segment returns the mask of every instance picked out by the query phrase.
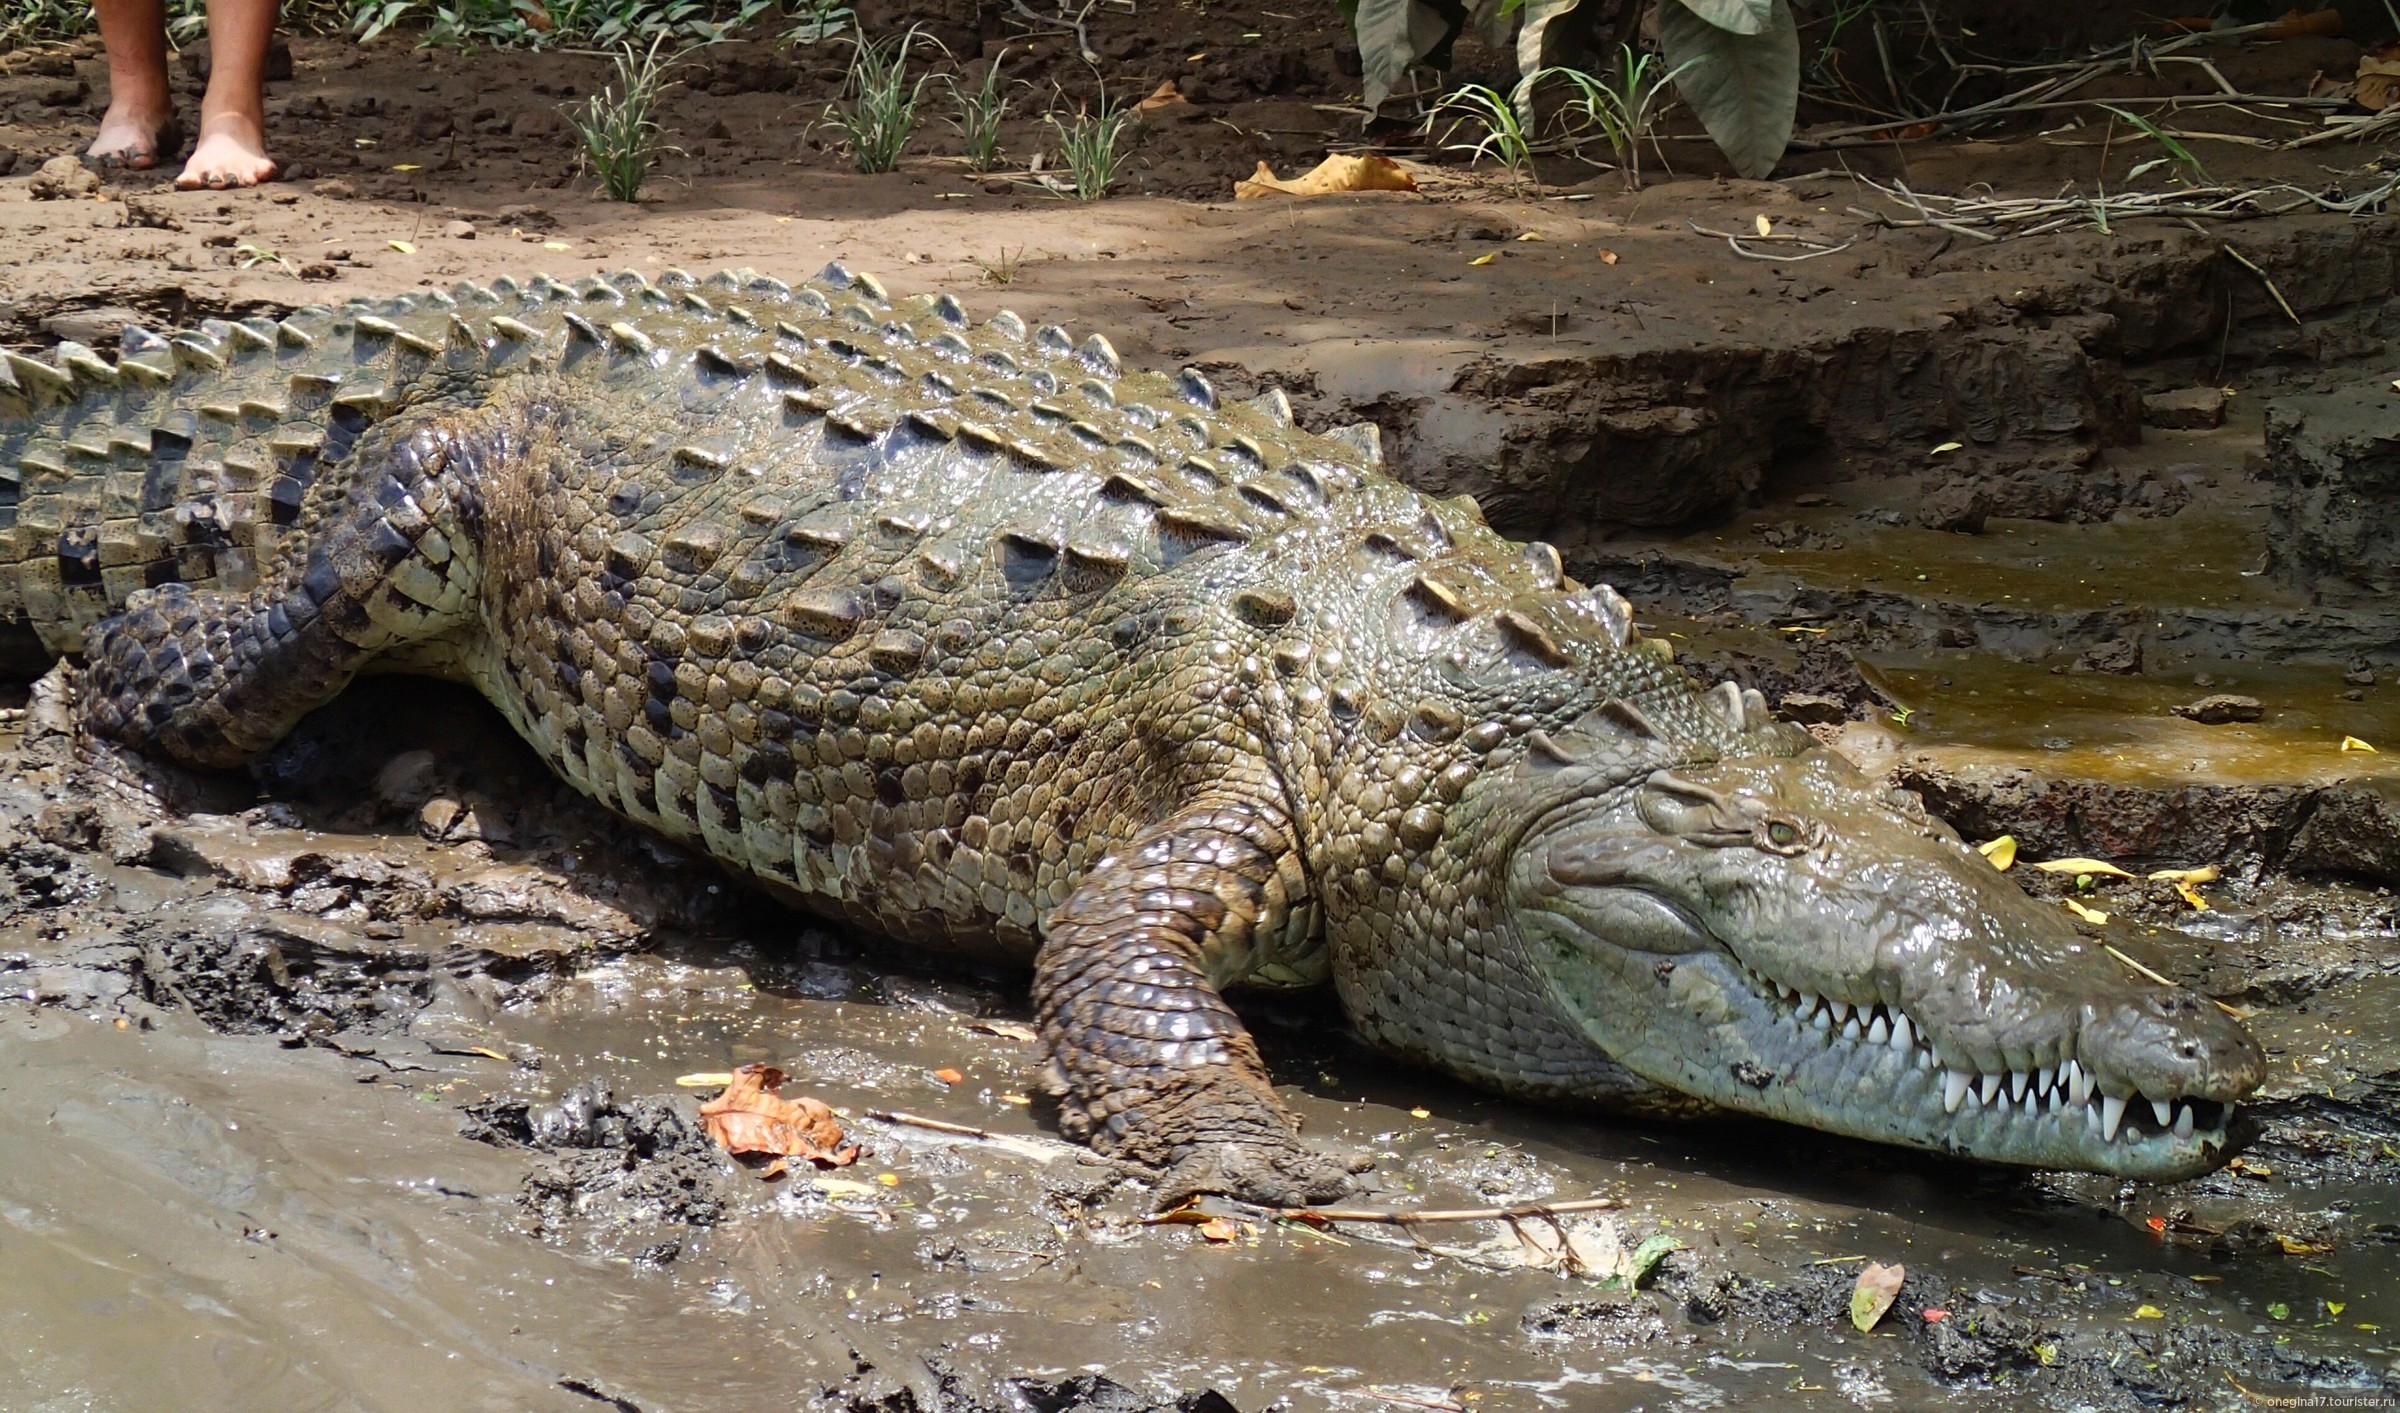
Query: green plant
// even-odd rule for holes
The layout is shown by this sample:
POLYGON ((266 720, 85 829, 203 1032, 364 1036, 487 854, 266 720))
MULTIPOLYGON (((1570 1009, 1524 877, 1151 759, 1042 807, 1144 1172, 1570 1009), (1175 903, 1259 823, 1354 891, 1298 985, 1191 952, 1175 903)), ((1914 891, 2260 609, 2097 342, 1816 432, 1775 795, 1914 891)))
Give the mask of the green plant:
POLYGON ((1811 74, 1820 82, 1831 82, 1841 36, 1851 26, 1872 12, 1881 0, 1832 0, 1825 30, 1818 42, 1817 50, 1809 65, 1811 74))
POLYGON ((960 136, 970 171, 985 172, 996 166, 1000 151, 999 128, 1009 109, 1009 101, 1001 86, 1001 60, 1007 52, 1004 48, 986 68, 981 85, 973 90, 962 88, 952 79, 949 85, 957 114, 949 120, 960 136))
POLYGON ((636 46, 664 36, 691 44, 711 43, 780 8, 779 0, 448 0, 306 0, 310 4, 348 8, 349 27, 363 44, 393 28, 423 23, 425 44, 467 47, 476 45, 536 49, 567 46, 610 49, 636 46))
POLYGON ((1440 138, 1447 150, 1467 152, 1471 163, 1493 156, 1510 172, 1512 181, 1521 181, 1532 174, 1532 142, 1522 114, 1530 108, 1531 90, 1543 71, 1537 71, 1520 80, 1509 97, 1488 86, 1471 83, 1444 96, 1429 115, 1429 122, 1438 121, 1446 112, 1457 114, 1440 138), (1481 129, 1483 136, 1470 144, 1449 141, 1460 128, 1471 125, 1481 129))
MULTIPOLYGON (((1789 143, 1795 118, 1801 65, 1798 33, 1789 0, 1657 0, 1659 45, 1676 87, 1738 172, 1755 179, 1770 172, 1789 143)), ((1356 0, 1350 12, 1362 62, 1365 107, 1379 109, 1411 67, 1428 61, 1438 65, 1472 13, 1456 0, 1356 0)), ((1547 66, 1557 23, 1591 0, 1502 0, 1478 8, 1487 42, 1503 46, 1513 22, 1519 71, 1531 75, 1547 66)))
POLYGON ((852 7, 837 0, 805 0, 796 23, 784 32, 781 40, 787 45, 810 45, 832 38, 855 25, 855 13, 852 7))
POLYGON ((1071 123, 1062 121, 1054 111, 1043 116, 1055 133, 1061 157, 1073 178, 1073 195, 1082 202, 1097 201, 1119 177, 1132 152, 1137 116, 1131 110, 1111 104, 1103 88, 1098 113, 1080 107, 1071 123))
POLYGON ((667 76, 689 51, 661 56, 667 35, 653 35, 646 52, 625 48, 614 54, 615 81, 587 100, 572 122, 583 142, 587 165, 597 174, 608 197, 621 202, 635 202, 657 156, 666 150, 654 112, 658 98, 674 82, 667 76))
POLYGON ((1653 130, 1661 96, 1681 70, 1665 70, 1654 55, 1620 45, 1620 57, 1610 78, 1575 69, 1538 70, 1535 77, 1553 73, 1576 90, 1563 112, 1570 120, 1570 133, 1576 129, 1571 116, 1581 113, 1581 128, 1597 129, 1616 157, 1630 190, 1640 186, 1639 146, 1645 140, 1655 141, 1653 130))
POLYGON ((2130 124, 2159 145, 2167 155, 2137 163, 2127 174, 2128 181, 2137 178, 2159 166, 2171 163, 2194 185, 2211 185, 2212 178, 2203 164, 2177 137, 2147 117, 2112 105, 2100 104, 2103 109, 2130 124))
POLYGON ((842 131, 860 173, 873 174, 892 171, 916 129, 918 106, 931 75, 921 75, 912 83, 906 75, 911 48, 924 34, 914 24, 898 34, 870 43, 860 31, 853 36, 853 55, 844 83, 844 102, 828 105, 823 117, 842 131))
POLYGON ((91 8, 80 0, 13 0, 5 14, 0 14, 0 51, 36 43, 73 38, 84 32, 91 21, 91 8))
POLYGON ((1013 255, 1006 246, 1002 246, 992 262, 969 256, 969 262, 977 267, 984 282, 1004 287, 1012 283, 1018 272, 1024 248, 1020 246, 1013 255))

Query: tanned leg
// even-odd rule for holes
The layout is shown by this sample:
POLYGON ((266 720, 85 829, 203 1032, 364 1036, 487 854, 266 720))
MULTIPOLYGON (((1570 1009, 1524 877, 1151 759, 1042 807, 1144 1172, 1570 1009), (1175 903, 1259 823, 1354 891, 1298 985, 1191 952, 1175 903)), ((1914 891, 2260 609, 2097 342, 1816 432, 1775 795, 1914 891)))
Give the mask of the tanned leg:
POLYGON ((1049 1083, 1060 1093, 1062 1131, 1105 1154, 1163 1170, 1158 1194, 1162 1207, 1198 1192, 1219 1192, 1271 1206, 1327 1201, 1351 1188, 1350 1165, 1308 1149, 1274 1091, 1252 1040, 1211 979, 1222 958, 1247 955, 1254 930, 1274 923, 1292 899, 1289 832, 1270 810, 1230 800, 1203 802, 1146 834, 1093 871, 1055 915, 1036 963, 1034 997, 1049 1083))
POLYGON ((184 189, 220 189, 253 185, 274 179, 280 168, 266 153, 263 74, 276 17, 276 0, 207 0, 211 71, 201 108, 201 124, 196 148, 175 185, 184 189))
POLYGON ((95 7, 109 62, 110 102, 87 154, 94 164, 139 169, 153 168, 168 153, 160 151, 174 125, 168 70, 163 0, 96 0, 95 7))

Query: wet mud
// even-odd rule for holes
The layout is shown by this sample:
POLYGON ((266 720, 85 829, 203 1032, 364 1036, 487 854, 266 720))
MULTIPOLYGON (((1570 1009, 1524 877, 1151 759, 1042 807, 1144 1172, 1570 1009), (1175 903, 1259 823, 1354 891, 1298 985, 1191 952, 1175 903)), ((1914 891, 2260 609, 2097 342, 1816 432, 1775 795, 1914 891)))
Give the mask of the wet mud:
POLYGON ((1320 1004, 1250 1007, 1264 1050, 1314 1134, 1374 1155, 1369 1204, 1454 1207, 1615 1196, 1626 1241, 1664 1233, 1682 1243, 1636 1291, 1525 1266, 1524 1244, 1498 1225, 1322 1231, 1228 1206, 1222 1242, 1190 1226, 1148 1226, 1142 1185, 1056 1140, 1030 1104, 1021 979, 896 965, 887 950, 776 909, 556 790, 488 708, 455 690, 389 678, 359 685, 250 776, 213 782, 239 809, 133 826, 66 789, 55 738, 16 741, 0 809, 0 1144, 0 1262, 13 1272, 0 1348, 23 1406, 713 1407, 777 1398, 828 1409, 1870 1406, 2239 1407, 2236 1390, 2400 1392, 2393 1268, 2400 1255, 2400 1038, 2388 895, 2261 885, 2198 922, 2118 896, 2128 954, 2248 1008, 2275 1062, 2254 1146, 2220 1175, 2170 1187, 1982 1170, 1761 1123, 1639 1126, 1528 1108, 1379 1062, 1320 1004), (840 1111, 868 1154, 853 1167, 768 1178, 716 1150, 680 1077, 770 1060, 840 1111), (1899 1302, 1872 1335, 1849 1325, 1848 1294, 1865 1257, 1909 1265, 1899 1302), (869 1111, 921 1115, 1003 1136, 1003 1143, 880 1122, 869 1111))

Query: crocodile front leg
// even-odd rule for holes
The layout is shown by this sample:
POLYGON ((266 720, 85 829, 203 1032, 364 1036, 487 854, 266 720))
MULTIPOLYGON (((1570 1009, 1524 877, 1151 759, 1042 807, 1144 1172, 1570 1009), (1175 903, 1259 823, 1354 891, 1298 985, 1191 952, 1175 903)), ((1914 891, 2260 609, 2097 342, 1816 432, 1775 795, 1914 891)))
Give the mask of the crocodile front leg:
POLYGON ((1034 992, 1045 1071, 1060 1093, 1062 1130, 1105 1154, 1162 1170, 1160 1206, 1210 1191, 1270 1205, 1296 1205, 1338 1198, 1352 1186, 1349 1165, 1303 1146, 1295 1119, 1278 1100, 1251 1037, 1219 993, 1218 979, 1238 978, 1255 936, 1289 916, 1293 851, 1288 829, 1273 813, 1245 802, 1214 800, 1155 827, 1095 868, 1053 917, 1036 965, 1034 992))

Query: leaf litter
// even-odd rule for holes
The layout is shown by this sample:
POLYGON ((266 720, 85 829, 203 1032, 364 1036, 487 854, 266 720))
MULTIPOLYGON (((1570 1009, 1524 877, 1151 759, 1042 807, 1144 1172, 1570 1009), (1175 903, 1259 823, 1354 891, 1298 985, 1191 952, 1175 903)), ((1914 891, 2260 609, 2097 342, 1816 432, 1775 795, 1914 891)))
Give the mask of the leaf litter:
POLYGON ((859 1145, 847 1143, 838 1119, 827 1105, 811 1097, 785 1098, 776 1092, 789 1077, 773 1065, 747 1064, 734 1070, 724 1091, 701 1107, 700 1116, 707 1134, 728 1152, 740 1156, 770 1154, 773 1160, 764 1168, 764 1176, 780 1176, 790 1158, 803 1158, 821 1167, 841 1167, 854 1163, 865 1152, 859 1145))

